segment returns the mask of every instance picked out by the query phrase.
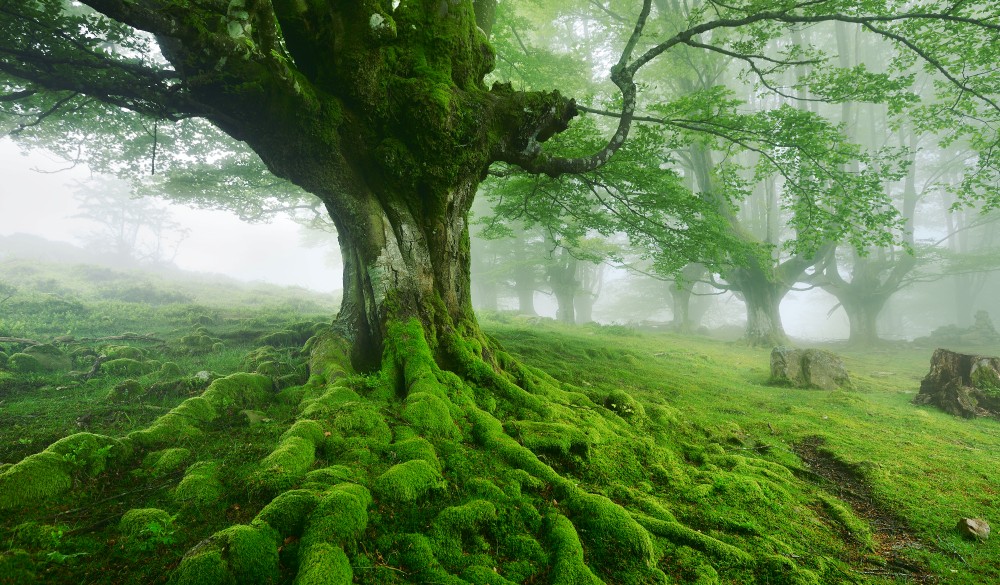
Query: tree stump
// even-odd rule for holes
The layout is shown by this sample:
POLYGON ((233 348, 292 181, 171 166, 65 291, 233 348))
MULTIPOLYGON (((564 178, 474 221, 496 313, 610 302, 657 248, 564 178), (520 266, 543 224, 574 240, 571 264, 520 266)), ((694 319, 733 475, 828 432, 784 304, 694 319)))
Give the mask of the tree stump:
POLYGON ((931 360, 930 370, 921 383, 920 391, 914 400, 914 404, 931 404, 949 413, 967 418, 973 418, 977 416, 991 416, 1000 417, 1000 358, 963 354, 940 348, 935 350, 931 360))

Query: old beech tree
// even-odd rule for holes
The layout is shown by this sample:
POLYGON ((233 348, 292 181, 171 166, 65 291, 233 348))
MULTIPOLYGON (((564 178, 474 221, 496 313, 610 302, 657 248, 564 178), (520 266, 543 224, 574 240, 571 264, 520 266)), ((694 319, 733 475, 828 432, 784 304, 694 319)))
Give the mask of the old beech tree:
MULTIPOLYGON (((355 371, 389 371, 392 389, 346 389, 347 376, 329 374, 327 386, 307 388, 309 406, 255 476, 262 494, 297 486, 324 447, 326 461, 358 466, 356 481, 371 488, 382 509, 404 516, 424 509, 412 503, 441 484, 435 449, 458 465, 453 478, 491 477, 505 486, 522 485, 546 520, 511 521, 510 532, 546 542, 554 553, 511 578, 519 582, 598 583, 631 583, 665 582, 658 539, 692 547, 732 573, 733 582, 777 582, 778 575, 802 574, 797 583, 815 583, 822 564, 798 570, 826 552, 786 557, 759 551, 747 553, 679 523, 657 500, 687 480, 680 456, 633 429, 647 429, 651 419, 621 390, 601 396, 569 391, 542 373, 521 366, 480 331, 471 307, 468 213, 478 186, 492 163, 502 161, 533 173, 556 176, 599 168, 625 144, 637 115, 637 72, 667 51, 685 45, 739 59, 760 75, 823 59, 818 53, 770 52, 769 46, 793 27, 836 20, 880 36, 930 70, 950 98, 923 117, 964 133, 986 153, 994 142, 997 17, 992 2, 935 1, 747 0, 691 2, 648 0, 606 11, 631 17, 610 76, 620 92, 614 130, 603 147, 582 158, 559 158, 546 151, 544 142, 568 128, 580 107, 558 91, 523 91, 483 82, 496 60, 490 41, 498 0, 0 0, 0 111, 28 126, 72 120, 86 99, 160 120, 204 119, 252 149, 272 172, 320 198, 336 226, 345 264, 344 301, 335 328, 348 343, 355 371), (391 445, 408 440, 421 449, 402 468, 391 445), (675 11, 678 25, 650 24, 654 11, 675 11), (561 459, 601 461, 594 472, 557 463, 561 459), (352 445, 376 454, 360 459, 352 445), (642 483, 651 495, 632 493, 642 483)), ((328 493, 308 522, 300 555, 301 582, 351 582, 351 565, 362 555, 349 544, 365 530, 367 502, 356 485, 346 492, 328 493), (339 514, 341 499, 353 516, 329 525, 323 514, 339 514)), ((443 582, 442 572, 481 571, 472 581, 496 583, 502 555, 469 568, 464 539, 435 533, 433 556, 425 538, 408 534, 371 544, 406 569, 391 568, 392 579, 443 582)), ((280 525, 265 518, 194 547, 179 567, 190 583, 209 568, 231 575, 217 582, 268 582, 266 575, 245 581, 237 542, 264 542, 258 566, 277 572, 280 525)), ((815 80, 830 101, 851 99, 857 87, 882 88, 888 76, 853 69, 815 80)), ((457 530, 479 531, 505 500, 451 508, 457 530)), ((19 464, 0 474, 0 495, 17 505, 30 495, 29 465, 19 464)), ((147 449, 173 439, 170 416, 125 441, 147 449)), ((453 501, 500 492, 455 481, 434 512, 453 501)), ((787 524, 822 525, 818 520, 785 521, 783 514, 809 514, 800 505, 775 516, 787 524)), ((374 520, 385 535, 394 530, 388 511, 374 520)), ((986 160, 976 180, 994 179, 986 160)), ((764 482, 764 474, 745 464, 742 471, 764 482)), ((718 523, 740 545, 742 532, 718 523)), ((314 356, 319 376, 334 371, 314 356)), ((724 132, 706 120, 700 126, 708 134, 724 132)), ((436 531, 423 519, 407 529, 436 531)), ((499 543, 510 535, 497 531, 489 537, 499 543)))

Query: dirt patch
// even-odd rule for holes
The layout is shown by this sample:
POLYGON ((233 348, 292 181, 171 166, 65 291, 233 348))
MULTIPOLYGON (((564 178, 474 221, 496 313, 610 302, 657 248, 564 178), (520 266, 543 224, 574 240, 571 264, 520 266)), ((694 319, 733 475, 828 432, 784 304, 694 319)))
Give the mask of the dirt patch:
POLYGON ((904 578, 911 582, 924 583, 937 583, 937 577, 924 566, 905 556, 905 551, 923 548, 927 546, 911 532, 904 521, 881 505, 874 497, 870 489, 861 476, 850 466, 839 460, 823 447, 825 441, 820 437, 809 437, 793 445, 793 450, 808 466, 810 472, 819 478, 821 487, 849 505, 858 517, 867 521, 872 531, 876 554, 884 561, 884 565, 873 563, 870 555, 860 555, 855 559, 859 572, 866 575, 894 578, 904 578))

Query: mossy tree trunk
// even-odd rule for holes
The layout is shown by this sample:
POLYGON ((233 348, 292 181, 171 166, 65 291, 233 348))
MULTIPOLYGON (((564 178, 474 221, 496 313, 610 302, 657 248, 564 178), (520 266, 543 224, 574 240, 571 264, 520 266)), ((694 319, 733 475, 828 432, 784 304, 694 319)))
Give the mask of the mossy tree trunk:
MULTIPOLYGON (((576 112, 572 102, 557 93, 517 93, 507 86, 485 87, 482 77, 493 68, 494 56, 470 2, 406 2, 389 11, 382 2, 365 1, 345 4, 274 2, 274 11, 286 44, 264 45, 270 37, 260 32, 269 14, 251 12, 245 30, 257 30, 252 42, 264 54, 226 65, 227 73, 245 83, 191 87, 209 119, 233 136, 248 143, 275 174, 288 179, 321 198, 337 226, 345 266, 343 307, 337 320, 342 332, 354 344, 356 365, 368 369, 378 365, 389 320, 415 316, 432 332, 459 322, 475 323, 470 299, 468 214, 477 186, 491 161, 522 157, 525 150, 564 128, 576 112)), ((203 43, 165 43, 165 56, 180 69, 214 72, 216 55, 206 59, 203 43)))

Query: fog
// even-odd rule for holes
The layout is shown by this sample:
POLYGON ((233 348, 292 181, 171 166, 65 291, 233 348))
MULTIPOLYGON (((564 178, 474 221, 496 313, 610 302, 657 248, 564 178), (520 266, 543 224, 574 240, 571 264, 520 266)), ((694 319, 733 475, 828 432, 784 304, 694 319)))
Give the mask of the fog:
MULTIPOLYGON (((301 287, 321 292, 330 292, 341 289, 341 269, 330 260, 337 247, 335 234, 322 234, 330 243, 316 246, 316 238, 310 238, 310 245, 305 245, 302 227, 285 217, 277 217, 268 223, 250 224, 227 212, 192 208, 162 201, 171 218, 189 231, 177 248, 173 263, 180 269, 198 272, 223 274, 237 279, 301 287)), ((79 202, 75 197, 76 183, 92 179, 87 168, 76 167, 50 154, 34 151, 27 157, 9 140, 0 141, 0 174, 4 177, 0 190, 0 235, 33 234, 52 240, 81 245, 87 233, 94 229, 94 222, 75 217, 81 212, 79 202)))

